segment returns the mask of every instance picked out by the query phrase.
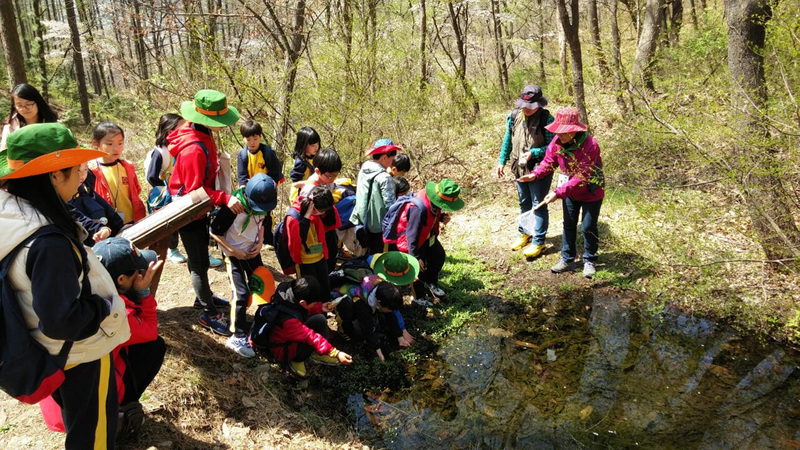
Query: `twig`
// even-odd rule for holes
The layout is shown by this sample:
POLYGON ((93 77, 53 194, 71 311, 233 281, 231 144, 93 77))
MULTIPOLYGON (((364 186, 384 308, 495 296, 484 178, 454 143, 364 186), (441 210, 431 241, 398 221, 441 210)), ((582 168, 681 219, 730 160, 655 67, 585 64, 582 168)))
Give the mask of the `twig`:
POLYGON ((717 178, 717 179, 688 184, 672 186, 648 186, 642 187, 642 189, 649 190, 674 189, 682 189, 695 187, 719 182, 723 180, 723 178, 717 178))
POLYGON ((738 259, 718 260, 705 263, 697 264, 677 264, 667 263, 666 265, 673 267, 697 267, 697 268, 720 264, 735 262, 756 263, 760 263, 781 264, 785 266, 784 263, 788 262, 797 261, 799 258, 785 258, 783 259, 772 260, 754 259, 738 259))

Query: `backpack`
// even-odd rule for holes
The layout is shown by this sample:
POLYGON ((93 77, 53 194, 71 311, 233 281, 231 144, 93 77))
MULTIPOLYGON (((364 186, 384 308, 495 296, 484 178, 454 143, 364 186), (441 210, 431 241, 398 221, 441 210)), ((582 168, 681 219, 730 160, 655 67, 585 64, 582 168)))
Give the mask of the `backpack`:
MULTIPOLYGON (((208 148, 206 146, 202 141, 198 141, 191 144, 197 144, 203 151, 206 158, 206 165, 203 180, 201 186, 205 186, 205 180, 208 179, 209 174, 210 170, 210 161, 208 148)), ((174 166, 177 166, 178 158, 189 146, 188 146, 182 150, 175 157, 174 166)), ((184 194, 185 186, 181 186, 176 195, 181 196, 184 194)))
MULTIPOLYGON (((68 355, 73 345, 73 341, 65 341, 58 355, 51 355, 45 347, 33 338, 23 316, 20 305, 8 276, 11 265, 20 250, 33 239, 50 234, 64 234, 52 224, 39 229, 14 248, 0 263, 0 293, 2 297, 0 305, 0 375, 0 389, 23 403, 35 404, 52 394, 63 384, 65 378, 64 369, 68 355)), ((90 292, 88 276, 84 275, 81 293, 81 297, 90 292)))
MULTIPOLYGON (((280 326, 289 319, 294 318, 303 321, 301 314, 296 311, 283 300, 279 300, 274 295, 271 301, 272 302, 259 306, 254 315, 253 323, 250 332, 249 340, 254 349, 262 351, 268 350, 280 346, 287 346, 293 343, 292 341, 278 344, 271 344, 269 341, 269 336, 274 327, 280 326)), ((266 351, 267 356, 272 360, 272 352, 266 351)), ((284 351, 284 355, 288 358, 289 351, 284 351)))
MULTIPOLYGON (((413 194, 408 194, 397 199, 389 208, 382 222, 383 238, 385 243, 397 243, 400 236, 397 233, 397 226, 400 216, 403 211, 406 204, 410 202, 421 210, 426 210, 424 202, 413 194)), ((424 226, 427 219, 427 215, 423 215, 421 224, 424 226)))
POLYGON ((300 238, 305 247, 307 237, 310 227, 310 221, 301 219, 298 211, 290 207, 287 212, 285 217, 275 229, 273 233, 273 244, 278 262, 284 274, 291 274, 295 272, 295 263, 291 256, 290 250, 288 244, 288 234, 286 226, 286 217, 291 216, 300 223, 300 238))

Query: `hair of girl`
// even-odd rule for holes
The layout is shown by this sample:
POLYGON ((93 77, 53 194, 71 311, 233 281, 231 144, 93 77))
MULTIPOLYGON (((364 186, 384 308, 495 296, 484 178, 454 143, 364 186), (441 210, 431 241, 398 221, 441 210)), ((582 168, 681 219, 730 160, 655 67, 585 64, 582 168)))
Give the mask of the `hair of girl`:
MULTIPOLYGON (((58 116, 50 107, 36 88, 26 83, 22 83, 15 86, 11 93, 12 100, 9 114, 6 120, 7 123, 17 112, 16 105, 13 99, 15 97, 35 102, 38 109, 38 113, 39 123, 52 123, 58 121, 58 116)), ((27 123, 20 113, 16 115, 21 124, 27 125, 27 123)))
POLYGON ((321 148, 321 139, 317 131, 310 127, 302 127, 297 133, 297 138, 293 156, 296 158, 304 158, 307 145, 319 144, 321 148))
POLYGON ((394 179, 395 185, 395 193, 397 194, 411 190, 410 189, 410 184, 405 177, 397 177, 394 179))
POLYGON ((155 135, 156 139, 155 146, 164 147, 168 145, 167 137, 178 125, 183 118, 177 114, 170 113, 160 116, 159 123, 155 135))
POLYGON ((92 132, 92 140, 98 142, 107 136, 111 135, 111 137, 121 134, 124 138, 125 135, 123 129, 118 125, 116 123, 107 121, 108 122, 101 122, 95 126, 92 132))
POLYGON ((304 276, 292 281, 292 289, 295 302, 299 303, 300 300, 304 300, 308 303, 313 303, 319 301, 323 298, 323 294, 322 289, 319 283, 315 278, 308 276, 304 276))
POLYGON ((331 147, 320 150, 313 158, 313 166, 318 169, 319 169, 320 173, 331 173, 340 172, 342 167, 342 162, 336 150, 331 147))
POLYGON ((316 186, 311 189, 309 194, 300 201, 300 216, 304 217, 312 203, 316 210, 322 212, 326 212, 332 208, 334 203, 333 200, 333 196, 331 191, 325 187, 321 186, 316 186))

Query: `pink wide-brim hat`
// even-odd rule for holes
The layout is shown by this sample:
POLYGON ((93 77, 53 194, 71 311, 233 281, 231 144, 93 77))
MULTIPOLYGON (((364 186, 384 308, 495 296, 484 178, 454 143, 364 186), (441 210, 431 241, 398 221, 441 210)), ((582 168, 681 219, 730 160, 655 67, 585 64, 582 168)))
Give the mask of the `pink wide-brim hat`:
POLYGON ((579 111, 575 108, 569 107, 567 108, 562 108, 556 112, 554 122, 546 126, 545 129, 555 134, 569 133, 587 131, 588 127, 579 121, 579 111))

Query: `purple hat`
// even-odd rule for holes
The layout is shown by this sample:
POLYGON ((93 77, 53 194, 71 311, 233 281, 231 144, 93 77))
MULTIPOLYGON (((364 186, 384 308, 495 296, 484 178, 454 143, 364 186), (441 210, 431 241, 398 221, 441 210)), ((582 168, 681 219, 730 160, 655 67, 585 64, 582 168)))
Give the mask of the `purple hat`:
POLYGON ((536 85, 529 85, 524 87, 519 98, 515 101, 515 106, 521 108, 533 109, 542 108, 548 104, 547 100, 543 95, 540 86, 536 85))

